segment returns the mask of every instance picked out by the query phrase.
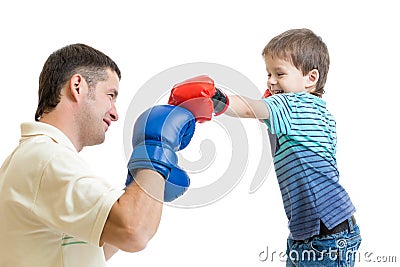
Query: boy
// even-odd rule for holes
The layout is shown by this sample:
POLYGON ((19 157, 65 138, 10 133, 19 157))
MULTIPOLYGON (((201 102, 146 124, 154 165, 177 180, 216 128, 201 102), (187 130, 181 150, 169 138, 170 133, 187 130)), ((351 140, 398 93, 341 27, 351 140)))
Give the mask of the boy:
POLYGON ((264 121, 268 128, 274 159, 274 165, 282 196, 285 211, 288 218, 290 234, 287 243, 287 266, 354 266, 355 254, 361 242, 360 232, 353 215, 355 209, 346 191, 339 183, 339 174, 336 164, 336 135, 335 120, 326 107, 325 101, 321 99, 329 68, 329 55, 325 43, 309 29, 292 29, 274 37, 265 47, 262 54, 264 58, 268 75, 268 88, 262 100, 256 100, 241 96, 228 96, 214 86, 214 82, 207 75, 193 78, 176 85, 172 90, 169 103, 190 109, 199 122, 210 120, 213 114, 218 115, 224 113, 230 116, 245 118, 256 118, 264 121))

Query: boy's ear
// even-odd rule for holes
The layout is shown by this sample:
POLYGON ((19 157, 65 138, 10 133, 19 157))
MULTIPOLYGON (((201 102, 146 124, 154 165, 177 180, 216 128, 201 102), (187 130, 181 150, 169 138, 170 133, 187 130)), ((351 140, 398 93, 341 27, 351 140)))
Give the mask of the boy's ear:
POLYGON ((315 87, 319 79, 319 71, 317 69, 313 69, 306 75, 307 77, 306 88, 315 87))
POLYGON ((71 96, 74 101, 79 102, 82 91, 81 89, 83 78, 80 74, 74 74, 71 78, 69 82, 69 92, 71 96))

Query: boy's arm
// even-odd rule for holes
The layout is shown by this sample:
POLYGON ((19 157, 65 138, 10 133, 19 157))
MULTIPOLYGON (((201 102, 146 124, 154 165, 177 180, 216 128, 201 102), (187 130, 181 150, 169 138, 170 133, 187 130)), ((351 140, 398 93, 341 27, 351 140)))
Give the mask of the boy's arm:
POLYGON ((233 117, 247 118, 268 119, 270 115, 267 106, 263 100, 257 99, 252 99, 247 97, 236 95, 230 95, 229 98, 229 106, 225 113, 227 115, 233 117))
POLYGON ((186 80, 173 86, 169 99, 168 104, 181 106, 192 112, 197 122, 203 122, 211 120, 213 114, 217 116, 223 113, 233 117, 267 119, 269 118, 269 110, 263 100, 259 99, 252 99, 236 95, 237 96, 228 96, 221 90, 215 87, 214 82, 211 78, 206 75, 201 75, 186 80))

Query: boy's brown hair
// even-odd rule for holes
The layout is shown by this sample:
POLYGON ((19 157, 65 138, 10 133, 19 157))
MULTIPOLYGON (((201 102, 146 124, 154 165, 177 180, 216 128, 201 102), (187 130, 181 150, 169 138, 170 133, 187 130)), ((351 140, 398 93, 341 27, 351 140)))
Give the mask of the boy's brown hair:
POLYGON ((327 78, 330 62, 328 50, 326 45, 321 38, 308 29, 292 29, 282 33, 270 40, 270 41, 265 47, 262 52, 263 57, 269 56, 273 58, 278 58, 290 62, 305 75, 310 71, 314 69, 317 69, 319 73, 319 78, 316 85, 316 89, 311 93, 321 98, 324 92, 324 88, 327 78))

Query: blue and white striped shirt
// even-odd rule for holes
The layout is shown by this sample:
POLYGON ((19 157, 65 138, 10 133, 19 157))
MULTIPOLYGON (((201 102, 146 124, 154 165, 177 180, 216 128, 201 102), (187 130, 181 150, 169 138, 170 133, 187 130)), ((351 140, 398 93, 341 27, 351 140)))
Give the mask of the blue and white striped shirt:
POLYGON ((289 221, 289 229, 294 240, 303 240, 319 234, 320 220, 330 229, 351 216, 356 211, 346 191, 339 183, 339 173, 337 169, 335 156, 336 148, 336 124, 334 118, 326 108, 325 101, 308 93, 290 93, 288 94, 278 94, 264 99, 270 113, 270 118, 265 121, 269 131, 274 159, 274 164, 283 200, 284 208, 289 221))

